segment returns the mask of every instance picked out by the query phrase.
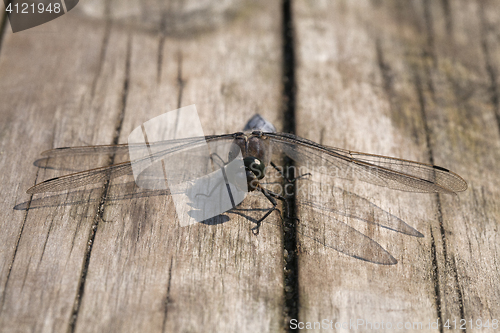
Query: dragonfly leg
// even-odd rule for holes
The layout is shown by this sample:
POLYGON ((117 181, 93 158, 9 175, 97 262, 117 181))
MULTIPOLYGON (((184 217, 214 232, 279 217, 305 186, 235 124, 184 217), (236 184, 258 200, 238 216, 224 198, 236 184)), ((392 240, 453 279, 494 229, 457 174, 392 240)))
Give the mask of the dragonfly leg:
POLYGON ((253 234, 256 235, 259 233, 259 229, 261 225, 262 221, 264 221, 272 212, 277 211, 281 213, 279 209, 277 207, 277 203, 276 199, 278 199, 286 202, 285 198, 275 193, 264 188, 259 184, 258 184, 257 188, 271 203, 273 205, 265 215, 256 222, 257 224, 252 230, 253 234))
POLYGON ((272 167, 279 172, 282 177, 288 181, 293 183, 294 182, 297 180, 310 176, 312 176, 312 174, 310 173, 306 173, 293 178, 286 177, 282 169, 279 168, 275 163, 271 161, 270 163, 272 167))
MULTIPOLYGON (((287 214, 288 216, 290 211, 289 207, 289 203, 286 198, 281 195, 271 191, 264 188, 259 184, 257 188, 258 188, 271 203, 274 206, 258 221, 257 222, 257 226, 253 228, 252 229, 252 230, 254 234, 258 234, 261 223, 263 221, 274 211, 276 210, 276 211, 280 212, 280 218, 281 216, 281 212, 277 207, 277 203, 276 199, 277 199, 283 202, 286 206, 286 208, 287 214)), ((298 221, 298 219, 296 218, 292 218, 293 219, 298 221)), ((291 217, 287 216, 287 219, 291 217)))
MULTIPOLYGON (((268 194, 282 201, 286 204, 286 211, 287 215, 286 218, 288 222, 285 223, 293 223, 293 220, 296 224, 297 223, 301 222, 299 218, 290 216, 290 210, 289 201, 284 197, 278 194, 271 191, 267 190, 268 194)), ((307 177, 313 175, 310 173, 306 173, 299 176, 295 177, 292 179, 290 179, 284 175, 283 171, 272 162, 269 163, 281 174, 283 178, 292 183, 299 179, 307 177)))
POLYGON ((284 197, 278 194, 268 190, 267 191, 271 196, 280 200, 283 201, 286 206, 286 212, 287 214, 286 219, 290 221, 290 220, 298 222, 300 222, 300 220, 296 217, 294 217, 290 216, 290 210, 289 201, 284 197))
POLYGON ((263 217, 256 222, 257 225, 251 229, 253 234, 256 235, 260 234, 259 233, 259 231, 262 221, 264 221, 273 211, 278 210, 276 207, 273 207, 268 210, 268 211, 263 217))

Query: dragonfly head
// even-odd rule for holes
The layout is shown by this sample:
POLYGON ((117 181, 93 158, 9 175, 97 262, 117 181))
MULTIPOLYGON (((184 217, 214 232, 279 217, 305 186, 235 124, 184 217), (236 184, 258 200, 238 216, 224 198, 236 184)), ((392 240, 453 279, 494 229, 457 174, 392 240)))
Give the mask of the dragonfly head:
POLYGON ((243 159, 245 166, 246 172, 247 182, 249 186, 249 190, 252 191, 256 189, 257 181, 265 177, 265 165, 258 159, 254 157, 246 157, 243 159))

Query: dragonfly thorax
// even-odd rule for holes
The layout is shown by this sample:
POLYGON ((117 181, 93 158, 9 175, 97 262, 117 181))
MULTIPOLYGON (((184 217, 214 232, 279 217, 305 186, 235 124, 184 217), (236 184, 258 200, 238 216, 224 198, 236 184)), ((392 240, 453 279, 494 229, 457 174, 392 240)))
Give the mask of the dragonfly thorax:
POLYGON ((245 166, 246 174, 248 186, 249 191, 254 191, 260 179, 264 178, 265 174, 265 166, 258 158, 254 157, 246 157, 243 159, 245 166))

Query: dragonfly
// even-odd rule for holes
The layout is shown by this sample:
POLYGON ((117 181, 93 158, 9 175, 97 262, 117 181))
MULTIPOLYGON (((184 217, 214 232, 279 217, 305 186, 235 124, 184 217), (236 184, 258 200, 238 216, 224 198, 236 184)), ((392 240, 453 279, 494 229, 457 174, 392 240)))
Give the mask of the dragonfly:
MULTIPOLYGON (((273 211, 278 210, 278 200, 287 203, 287 198, 266 188, 264 181, 269 165, 276 170, 290 183, 311 174, 307 173, 291 179, 273 162, 273 158, 286 156, 297 164, 326 176, 361 180, 365 182, 401 191, 453 194, 467 190, 467 182, 457 174, 443 167, 392 157, 365 153, 327 146, 312 141, 289 133, 278 133, 273 125, 257 113, 247 123, 243 131, 230 134, 212 135, 155 142, 149 144, 155 148, 153 155, 138 161, 127 161, 78 172, 46 180, 28 189, 27 193, 32 194, 72 190, 86 185, 102 183, 120 177, 133 174, 133 163, 148 163, 160 161, 180 152, 194 151, 206 144, 214 146, 221 145, 230 145, 242 152, 247 183, 249 192, 261 192, 272 206, 256 223, 256 227, 252 229, 257 233, 261 224, 273 211)), ((381 264, 393 264, 398 261, 374 241, 345 224, 335 219, 332 223, 337 230, 327 230, 334 227, 327 224, 320 227, 308 225, 302 221, 298 224, 298 232, 323 244, 359 259, 381 264), (357 250, 354 246, 345 244, 358 244, 361 250, 357 250)), ((34 164, 47 168, 61 168, 61 161, 68 157, 111 156, 110 161, 114 161, 117 156, 127 157, 130 151, 136 148, 133 144, 120 144, 56 148, 42 153, 43 158, 34 164)), ((388 223, 374 223, 405 234, 419 237, 423 236, 398 218, 389 214, 388 223)), ((320 211, 332 221, 330 214, 332 210, 318 202, 302 201, 301 205, 310 207, 320 211)), ((356 217, 352 210, 340 210, 340 215, 356 217)), ((190 172, 182 167, 179 171, 180 179, 190 172)), ((234 152, 230 151, 227 157, 229 161, 233 158, 234 152)), ((375 207, 375 212, 384 213, 380 208, 375 207)), ((357 197, 359 203, 367 200, 357 197)), ((342 197, 342 192, 332 191, 342 197)))

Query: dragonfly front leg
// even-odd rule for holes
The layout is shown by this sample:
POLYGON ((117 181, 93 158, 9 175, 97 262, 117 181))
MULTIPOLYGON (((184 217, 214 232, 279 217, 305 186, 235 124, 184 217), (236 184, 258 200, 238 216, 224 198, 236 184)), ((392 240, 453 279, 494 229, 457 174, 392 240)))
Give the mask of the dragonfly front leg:
POLYGON ((273 206, 269 210, 262 218, 257 221, 257 225, 253 228, 252 227, 252 231, 256 236, 259 232, 259 229, 261 225, 262 221, 264 221, 272 212, 277 211, 279 212, 281 217, 281 212, 277 207, 277 203, 276 199, 283 201, 287 206, 287 211, 289 211, 288 207, 288 203, 286 199, 282 196, 278 194, 264 188, 259 183, 256 188, 270 201, 273 206))
POLYGON ((259 219, 256 223, 257 225, 253 228, 251 229, 254 235, 258 235, 261 224, 272 212, 277 211, 281 214, 281 212, 277 207, 277 203, 276 199, 282 200, 282 201, 286 202, 285 198, 277 194, 262 187, 259 182, 256 187, 271 203, 273 205, 263 217, 259 219))

